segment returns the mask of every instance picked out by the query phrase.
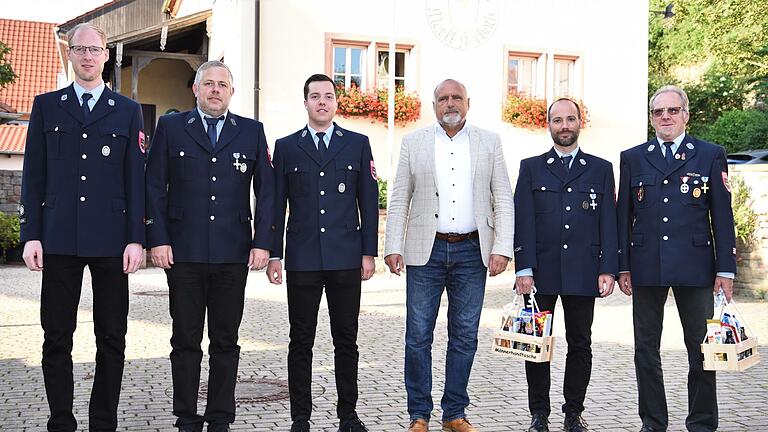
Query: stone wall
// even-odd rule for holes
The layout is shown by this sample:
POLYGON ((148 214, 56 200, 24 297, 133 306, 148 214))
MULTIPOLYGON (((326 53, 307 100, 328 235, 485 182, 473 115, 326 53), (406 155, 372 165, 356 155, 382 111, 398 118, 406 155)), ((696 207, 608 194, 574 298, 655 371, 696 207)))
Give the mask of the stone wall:
POLYGON ((18 171, 0 170, 0 211, 10 214, 18 214, 18 205, 20 201, 21 189, 22 171, 18 171))
POLYGON ((731 176, 736 175, 742 177, 751 189, 752 208, 758 216, 758 225, 755 235, 755 241, 750 245, 744 245, 739 242, 737 246, 738 272, 735 282, 735 291, 741 295, 751 297, 759 297, 768 299, 768 168, 768 164, 751 164, 747 165, 730 166, 731 176))

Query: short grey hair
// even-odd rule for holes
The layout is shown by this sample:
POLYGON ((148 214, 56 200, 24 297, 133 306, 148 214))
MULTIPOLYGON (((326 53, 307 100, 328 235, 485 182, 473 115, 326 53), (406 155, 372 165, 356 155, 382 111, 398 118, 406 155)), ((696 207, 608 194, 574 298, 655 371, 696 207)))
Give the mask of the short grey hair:
POLYGON ((229 67, 220 61, 214 60, 203 63, 197 70, 194 81, 195 86, 199 86, 203 76, 204 72, 209 69, 216 67, 223 68, 228 72, 231 87, 234 81, 233 75, 229 67))
POLYGON ((91 23, 80 23, 76 25, 66 33, 68 46, 72 47, 72 41, 77 33, 81 30, 88 28, 96 32, 99 36, 102 42, 102 45, 106 46, 107 38, 106 32, 102 28, 95 25, 91 23))
POLYGON ((463 83, 459 82, 458 80, 452 79, 449 78, 442 81, 437 85, 433 91, 433 102, 437 102, 437 93, 439 88, 444 84, 448 82, 453 82, 459 85, 463 90, 465 94, 466 97, 467 93, 467 90, 463 83))
POLYGON ((660 88, 653 94, 649 100, 649 110, 654 110, 654 101, 657 96, 663 93, 668 93, 670 92, 675 93, 680 96, 682 103, 682 108, 687 112, 689 108, 689 100, 687 95, 685 91, 681 88, 677 86, 671 85, 665 85, 660 88))

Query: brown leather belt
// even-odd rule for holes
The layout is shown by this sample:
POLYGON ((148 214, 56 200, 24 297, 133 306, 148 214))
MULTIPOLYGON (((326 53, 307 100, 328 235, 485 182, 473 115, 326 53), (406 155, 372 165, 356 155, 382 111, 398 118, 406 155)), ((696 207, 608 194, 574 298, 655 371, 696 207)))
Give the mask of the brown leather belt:
POLYGON ((450 243, 455 243, 464 241, 473 238, 477 238, 479 235, 477 230, 470 233, 466 233, 462 234, 458 233, 443 233, 437 232, 435 236, 436 239, 448 241, 446 242, 450 243))

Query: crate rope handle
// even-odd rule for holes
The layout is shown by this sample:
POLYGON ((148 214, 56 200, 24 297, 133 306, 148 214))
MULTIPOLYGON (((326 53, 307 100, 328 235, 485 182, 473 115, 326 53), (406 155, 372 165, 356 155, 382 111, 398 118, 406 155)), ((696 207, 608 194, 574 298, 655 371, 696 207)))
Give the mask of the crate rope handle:
MULTIPOLYGON (((531 309, 531 315, 533 332, 533 336, 536 336, 536 324, 535 313, 540 311, 538 304, 535 299, 535 294, 537 290, 534 285, 530 294, 529 295, 529 300, 527 304, 523 304, 523 310, 527 309, 531 309)), ((511 305, 514 306, 519 304, 518 300, 520 296, 515 289, 515 295, 512 302, 504 307, 506 313, 507 306, 511 305)), ((543 333, 543 328, 542 331, 542 336, 544 336, 543 333)), ((510 311, 514 308, 510 308, 510 311)))

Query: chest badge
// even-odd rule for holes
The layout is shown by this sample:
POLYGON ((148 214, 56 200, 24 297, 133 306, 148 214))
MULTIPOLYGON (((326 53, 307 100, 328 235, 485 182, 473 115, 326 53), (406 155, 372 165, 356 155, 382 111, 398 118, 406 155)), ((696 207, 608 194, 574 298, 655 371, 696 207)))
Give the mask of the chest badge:
POLYGON ((636 194, 637 200, 638 202, 642 202, 643 201, 645 196, 644 187, 641 181, 639 184, 639 187, 636 194))
POLYGON ((597 196, 595 193, 592 193, 588 196, 590 196, 591 202, 589 205, 592 209, 594 211, 596 210, 597 206, 597 204, 595 200, 597 196))
POLYGON ((689 185, 687 183, 690 178, 691 177, 685 176, 681 176, 681 179, 682 183, 680 187, 680 192, 684 194, 688 193, 690 189, 689 185))
POLYGON ((702 193, 700 188, 696 187, 697 188, 694 188, 692 193, 693 197, 699 199, 702 193))
POLYGON ((702 187, 702 191, 705 195, 708 192, 709 188, 709 187, 707 184, 709 177, 702 177, 702 183, 703 183, 702 187))
POLYGON ((247 169, 247 164, 245 163, 241 163, 239 169, 241 173, 246 173, 247 169))
POLYGON ((344 182, 338 184, 338 192, 340 193, 344 193, 346 189, 346 186, 344 182))
POLYGON ((586 200, 582 202, 582 207, 584 210, 588 210, 590 205, 586 200))
POLYGON ((102 147, 101 152, 104 157, 108 157, 111 153, 111 150, 109 146, 106 145, 102 147))
POLYGON ((238 152, 234 152, 236 153, 232 153, 232 155, 235 160, 234 164, 233 165, 236 170, 240 170, 241 172, 245 172, 245 170, 241 167, 246 164, 240 162, 239 159, 241 158, 241 154, 238 152))

